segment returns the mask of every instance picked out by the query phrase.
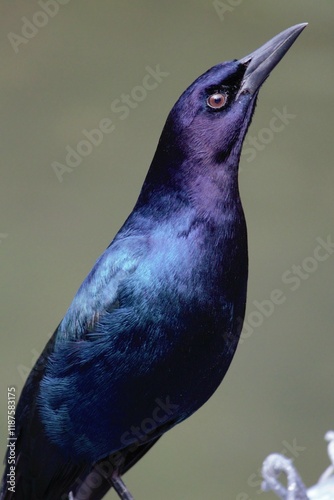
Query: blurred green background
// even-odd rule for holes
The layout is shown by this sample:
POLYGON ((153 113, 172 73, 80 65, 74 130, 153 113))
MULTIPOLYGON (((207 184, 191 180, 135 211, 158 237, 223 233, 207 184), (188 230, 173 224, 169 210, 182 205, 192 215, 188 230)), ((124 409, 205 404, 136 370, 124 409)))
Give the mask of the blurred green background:
POLYGON ((334 377, 333 298, 334 253, 322 251, 323 260, 313 258, 318 238, 334 240, 333 103, 334 1, 225 0, 217 3, 201 0, 179 2, 71 0, 59 6, 59 12, 42 16, 39 2, 5 1, 0 5, 1 121, 0 245, 1 271, 1 453, 5 453, 7 385, 16 385, 20 390, 34 360, 66 311, 78 286, 132 209, 153 154, 167 114, 182 91, 201 73, 220 61, 244 56, 284 29, 305 20, 310 24, 275 70, 262 89, 242 159, 240 182, 249 233, 250 270, 247 315, 248 329, 222 386, 199 412, 166 435, 125 478, 136 499, 182 500, 275 498, 271 493, 259 493, 259 467, 268 453, 284 451, 293 460, 307 485, 314 484, 328 462, 323 434, 334 425, 333 381, 334 377), (115 127, 81 162, 58 180, 51 163, 64 163, 67 145, 74 148, 84 137, 82 130, 96 128, 103 118, 111 119, 115 127), (169 73, 123 120, 109 105, 141 84, 149 66, 169 73), (285 302, 274 307, 267 303, 267 316, 253 303, 267 301, 275 288, 281 290, 285 302), (292 116, 279 132, 270 130, 272 117, 285 110, 292 116), (26 27, 23 17, 40 25, 36 32, 26 27), (255 138, 257 144, 252 155, 245 150, 255 138), (30 38, 19 39, 23 28, 30 38))

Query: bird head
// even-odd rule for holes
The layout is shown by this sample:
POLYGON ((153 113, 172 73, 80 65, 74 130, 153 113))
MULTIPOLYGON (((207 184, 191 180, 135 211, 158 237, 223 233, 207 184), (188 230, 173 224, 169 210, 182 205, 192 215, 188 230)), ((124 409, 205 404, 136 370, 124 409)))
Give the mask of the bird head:
POLYGON ((209 213, 216 205, 216 201, 226 198, 238 199, 238 167, 243 141, 251 121, 260 87, 308 23, 303 23, 291 27, 277 35, 262 46, 245 57, 218 64, 207 71, 199 77, 186 89, 173 107, 167 118, 152 162, 136 206, 147 204, 152 196, 157 196, 160 214, 165 203, 167 212, 171 205, 169 193, 183 193, 200 204, 205 200, 210 200, 212 206, 202 208, 209 213))
MULTIPOLYGON (((166 126, 169 131, 173 130, 174 140, 180 150, 187 156, 203 160, 207 163, 220 163, 225 162, 237 164, 240 156, 242 144, 253 114, 259 89, 269 75, 296 39, 307 24, 303 23, 291 27, 277 35, 255 51, 243 58, 221 63, 213 67, 195 80, 181 96, 174 106, 168 118, 166 126)), ((172 143, 169 136, 168 143, 172 143)))

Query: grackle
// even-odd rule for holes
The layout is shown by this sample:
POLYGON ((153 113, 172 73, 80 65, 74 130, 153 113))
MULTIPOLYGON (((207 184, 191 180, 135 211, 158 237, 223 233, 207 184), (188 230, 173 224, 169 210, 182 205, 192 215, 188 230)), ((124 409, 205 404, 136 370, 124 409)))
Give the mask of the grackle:
POLYGON ((82 284, 67 312, 30 373, 19 400, 16 413, 16 435, 8 438, 8 449, 0 499, 33 500, 99 500, 112 486, 123 500, 133 499, 121 477, 148 451, 165 432, 188 417, 207 401, 221 383, 236 350, 245 311, 248 265, 246 226, 238 188, 238 167, 243 140, 251 121, 260 87, 307 24, 299 24, 284 31, 246 57, 216 65, 202 75, 181 95, 168 116, 153 159, 138 199, 131 214, 82 284))

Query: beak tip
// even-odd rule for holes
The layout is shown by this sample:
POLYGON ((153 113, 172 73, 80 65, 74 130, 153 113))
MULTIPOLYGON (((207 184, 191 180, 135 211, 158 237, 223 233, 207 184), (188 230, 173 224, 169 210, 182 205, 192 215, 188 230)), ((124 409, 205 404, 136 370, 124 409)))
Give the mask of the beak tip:
POLYGON ((307 27, 309 23, 307 22, 303 22, 291 27, 292 29, 295 28, 296 32, 300 33, 307 27))
POLYGON ((246 65, 247 67, 244 77, 244 81, 241 90, 247 87, 251 93, 255 93, 259 88, 272 70, 282 58, 300 34, 309 23, 305 22, 293 26, 280 33, 266 43, 260 48, 243 58, 239 59, 239 63, 246 65))

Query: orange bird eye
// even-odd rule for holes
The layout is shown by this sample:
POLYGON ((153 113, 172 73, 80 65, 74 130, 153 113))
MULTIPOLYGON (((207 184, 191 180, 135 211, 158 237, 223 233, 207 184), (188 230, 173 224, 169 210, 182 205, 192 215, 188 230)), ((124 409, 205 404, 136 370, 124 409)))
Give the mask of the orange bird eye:
POLYGON ((218 92, 213 94, 208 97, 207 102, 208 106, 214 109, 218 109, 222 108, 226 104, 227 98, 226 94, 218 93, 218 92))

